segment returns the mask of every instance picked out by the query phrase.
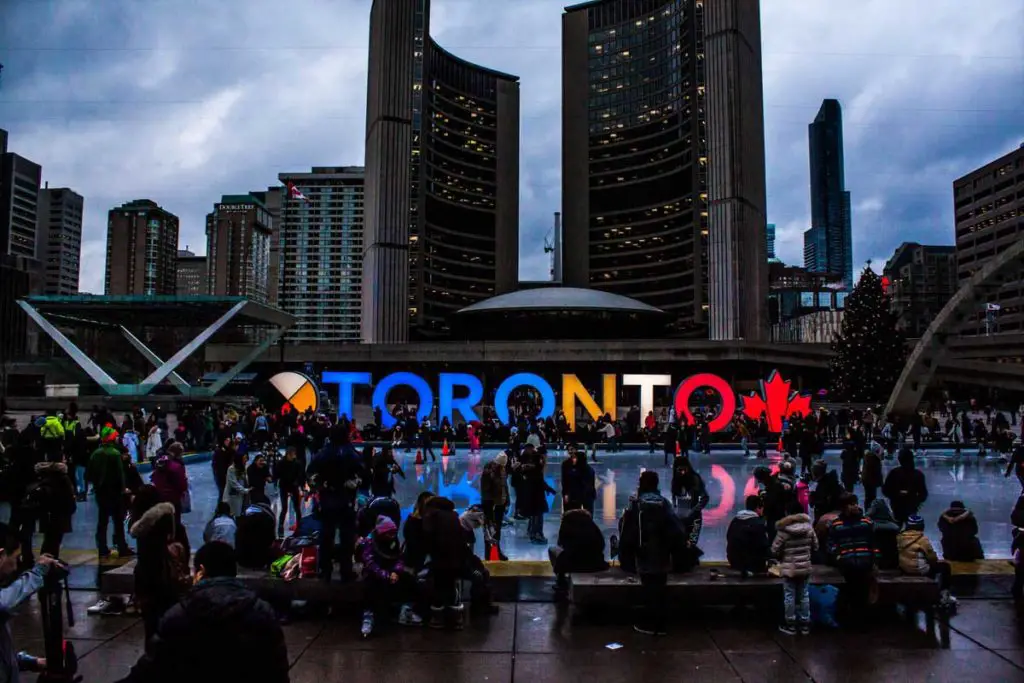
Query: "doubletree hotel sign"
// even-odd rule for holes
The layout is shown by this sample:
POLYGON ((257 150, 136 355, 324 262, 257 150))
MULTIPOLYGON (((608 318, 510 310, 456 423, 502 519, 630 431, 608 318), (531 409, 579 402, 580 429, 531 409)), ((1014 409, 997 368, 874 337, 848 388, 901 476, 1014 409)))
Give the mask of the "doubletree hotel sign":
MULTIPOLYGON (((692 423, 694 418, 689 406, 691 397, 699 390, 710 390, 720 396, 721 406, 709 425, 712 432, 722 431, 729 425, 738 411, 752 419, 766 418, 771 432, 781 432, 783 419, 796 415, 805 415, 811 412, 811 396, 793 391, 790 382, 774 370, 766 381, 762 379, 760 390, 749 395, 738 395, 723 377, 707 372, 686 377, 675 388, 673 403, 677 415, 683 415, 692 423)), ((575 374, 562 374, 561 406, 572 430, 578 402, 594 420, 605 413, 616 415, 618 386, 638 387, 639 405, 644 416, 654 408, 654 387, 672 387, 674 378, 667 374, 603 374, 602 379, 602 401, 600 406, 575 374)), ((322 374, 322 383, 338 385, 338 414, 353 415, 353 395, 355 386, 372 385, 372 406, 381 410, 383 426, 390 429, 396 422, 388 409, 388 394, 397 386, 407 386, 418 394, 418 420, 429 416, 435 403, 435 389, 421 376, 407 372, 392 373, 375 382, 370 372, 341 372, 329 371, 322 374)), ((476 411, 484 396, 483 382, 476 376, 466 373, 440 373, 437 385, 438 420, 446 418, 453 422, 456 410, 466 422, 481 419, 476 411)), ((509 422, 508 400, 513 391, 522 387, 533 388, 540 396, 539 418, 553 416, 557 403, 554 389, 548 381, 536 374, 523 372, 508 376, 497 387, 494 404, 497 416, 504 424, 509 422)))

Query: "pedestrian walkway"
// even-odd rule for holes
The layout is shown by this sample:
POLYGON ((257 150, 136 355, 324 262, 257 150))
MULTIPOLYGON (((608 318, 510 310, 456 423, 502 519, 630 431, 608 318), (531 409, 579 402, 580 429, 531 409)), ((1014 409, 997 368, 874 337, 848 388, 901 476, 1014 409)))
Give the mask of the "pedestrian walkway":
MULTIPOLYGON (((284 627, 293 683, 387 683, 391 682, 446 683, 634 682, 638 680, 731 683, 791 682, 813 680, 819 683, 876 683, 880 681, 915 681, 1015 683, 1024 679, 1024 635, 1012 601, 964 600, 953 622, 947 643, 925 630, 922 618, 879 618, 868 632, 817 631, 808 636, 787 637, 755 610, 701 609, 679 615, 667 637, 655 639, 634 633, 626 620, 602 623, 577 617, 572 608, 539 602, 502 603, 499 616, 474 622, 458 633, 395 626, 375 639, 362 640, 356 614, 340 615, 329 620, 297 620, 284 627)), ((66 632, 81 657, 80 670, 85 683, 114 682, 125 675, 143 650, 143 625, 134 617, 86 617, 84 608, 96 598, 92 592, 71 592, 77 624, 66 632)), ((11 622, 15 646, 39 654, 42 648, 38 601, 29 600, 11 622)))

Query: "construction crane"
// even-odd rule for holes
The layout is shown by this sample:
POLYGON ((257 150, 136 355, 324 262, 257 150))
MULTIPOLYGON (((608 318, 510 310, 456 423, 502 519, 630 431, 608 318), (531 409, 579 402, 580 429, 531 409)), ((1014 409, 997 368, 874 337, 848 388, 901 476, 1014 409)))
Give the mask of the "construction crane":
POLYGON ((552 281, 557 282, 561 282, 562 278, 562 255, 561 216, 560 212, 555 212, 553 225, 549 230, 544 238, 544 253, 550 255, 549 268, 549 274, 552 281))

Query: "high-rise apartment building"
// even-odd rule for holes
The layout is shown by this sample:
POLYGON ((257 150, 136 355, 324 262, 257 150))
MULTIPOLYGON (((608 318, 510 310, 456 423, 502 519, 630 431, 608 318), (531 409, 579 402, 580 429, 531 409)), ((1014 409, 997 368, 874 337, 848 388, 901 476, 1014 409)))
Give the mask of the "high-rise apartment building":
POLYGON ((446 51, 430 38, 430 0, 374 0, 371 10, 366 149, 366 221, 362 313, 362 341, 369 343, 402 342, 412 339, 444 337, 449 331, 449 316, 465 306, 516 287, 518 279, 519 78, 472 64, 446 51))
POLYGON ((241 296, 260 303, 269 302, 269 273, 271 240, 273 220, 264 203, 251 194, 240 195, 224 195, 207 217, 206 223, 207 245, 207 263, 210 294, 218 296, 241 296))
POLYGON ((48 295, 73 295, 78 293, 80 268, 83 211, 84 201, 82 196, 67 188, 51 188, 47 186, 39 191, 37 217, 37 234, 41 244, 41 253, 43 292, 48 295))
POLYGON ((364 224, 364 193, 365 171, 363 167, 314 167, 311 172, 278 174, 282 183, 295 185, 305 198, 291 197, 288 192, 281 193, 279 230, 280 268, 280 285, 277 306, 298 318, 296 325, 287 332, 288 342, 318 344, 360 341, 361 293, 363 280, 364 224))
MULTIPOLYGON (((41 184, 41 166, 27 159, 7 150, 8 131, 0 129, 0 253, 39 261, 43 256, 42 242, 37 233, 37 215, 39 195, 41 184)), ((21 261, 30 268, 38 268, 30 261, 21 261)))
MULTIPOLYGON (((990 259, 1007 246, 1024 238, 1024 144, 1021 147, 956 180, 953 185, 955 216, 956 253, 959 285, 963 284, 990 259)), ((969 334, 983 334, 994 327, 1002 333, 1024 331, 1024 271, 1003 287, 987 304, 994 304, 1000 308, 987 320, 987 311, 980 310, 970 317, 962 332, 969 334)))
POLYGON ((951 246, 923 245, 911 242, 903 242, 883 267, 883 275, 889 279, 890 310, 898 317, 898 325, 911 338, 921 337, 927 328, 958 289, 955 247, 951 246))
POLYGON ((209 294, 209 283, 207 261, 206 256, 198 256, 188 249, 187 244, 185 250, 177 250, 176 265, 176 294, 180 296, 192 296, 209 294))
POLYGON ((105 294, 110 295, 174 295, 177 288, 177 252, 179 221, 177 217, 149 199, 138 199, 109 210, 106 252, 105 294))
POLYGON ((273 306, 278 306, 281 269, 280 230, 282 197, 283 187, 269 187, 266 191, 253 192, 249 193, 263 203, 270 215, 272 223, 272 230, 269 256, 268 303, 273 306))
MULTIPOLYGON (((710 80, 722 80, 734 99, 721 103, 720 130, 722 183, 740 170, 728 168, 742 161, 763 168, 763 131, 758 143, 759 123, 734 130, 745 116, 761 117, 758 4, 736 8, 743 21, 734 28, 723 18, 716 39, 728 40, 729 32, 741 31, 754 50, 734 65, 727 54, 714 62, 721 74, 709 72, 706 3, 675 0, 596 0, 567 8, 563 17, 563 279, 567 285, 596 288, 639 299, 673 314, 678 328, 704 334, 709 320, 709 144, 716 142, 708 128, 710 80)), ((763 184, 758 198, 751 201, 761 213, 760 224, 734 209, 723 215, 728 236, 722 243, 736 266, 747 269, 747 250, 764 261, 763 184), (745 243, 748 222, 757 244, 745 243), (742 244, 731 238, 744 237, 742 244)), ((752 180, 719 199, 726 204, 743 198, 752 180)), ((744 287, 743 272, 731 269, 737 293, 744 287)), ((722 302, 723 311, 734 318, 733 303, 722 302)), ((767 275, 760 296, 766 297, 767 275)))
POLYGON ((775 250, 776 234, 776 228, 775 224, 768 223, 766 230, 766 256, 770 262, 777 259, 775 250))
POLYGON ((811 199, 811 227, 804 235, 804 264, 807 269, 816 272, 841 273, 846 288, 853 288, 852 243, 852 222, 850 193, 845 189, 842 114, 840 103, 834 99, 825 99, 809 130, 810 189, 811 199))

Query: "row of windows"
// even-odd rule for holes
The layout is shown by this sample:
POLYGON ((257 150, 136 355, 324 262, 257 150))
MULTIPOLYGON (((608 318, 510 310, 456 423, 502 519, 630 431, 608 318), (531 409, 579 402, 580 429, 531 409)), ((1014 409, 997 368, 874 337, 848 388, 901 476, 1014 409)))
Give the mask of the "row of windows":
POLYGON ((593 42, 603 42, 614 37, 620 32, 629 28, 636 29, 646 23, 652 23, 660 18, 683 12, 688 6, 690 0, 620 0, 619 2, 605 3, 587 8, 589 28, 593 42))

